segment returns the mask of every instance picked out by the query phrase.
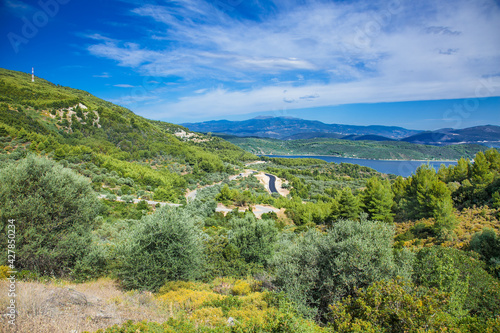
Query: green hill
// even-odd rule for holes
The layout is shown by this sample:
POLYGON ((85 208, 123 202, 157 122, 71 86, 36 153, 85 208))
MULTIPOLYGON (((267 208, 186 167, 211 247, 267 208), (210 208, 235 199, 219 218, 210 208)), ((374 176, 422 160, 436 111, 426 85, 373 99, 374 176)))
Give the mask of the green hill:
POLYGON ((177 201, 181 200, 186 187, 222 180, 224 174, 231 173, 245 161, 255 159, 255 156, 220 138, 193 132, 179 125, 145 119, 124 108, 98 98, 85 91, 57 85, 38 77, 33 83, 29 74, 4 69, 0 69, 0 160, 21 158, 29 151, 47 155, 54 159, 88 171, 79 170, 92 178, 97 188, 102 185, 113 187, 113 183, 119 183, 126 179, 131 183, 150 189, 158 199, 177 201), (95 170, 104 168, 107 173, 103 175, 95 170), (113 172, 114 180, 107 174, 113 172))
POLYGON ((255 154, 276 155, 328 155, 352 158, 379 159, 408 160, 457 160, 462 157, 467 158, 472 158, 478 151, 485 151, 488 147, 477 144, 466 144, 443 146, 435 146, 411 143, 400 141, 381 141, 365 140, 355 141, 332 138, 320 138, 289 140, 281 140, 268 138, 240 137, 229 135, 217 134, 222 138, 238 146, 247 151, 255 154))

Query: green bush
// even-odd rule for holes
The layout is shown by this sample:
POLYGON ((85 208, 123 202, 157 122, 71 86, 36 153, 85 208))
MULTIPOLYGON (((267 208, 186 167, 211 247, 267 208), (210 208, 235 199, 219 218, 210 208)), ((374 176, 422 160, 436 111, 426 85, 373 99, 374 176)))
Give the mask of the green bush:
POLYGON ((257 220, 253 214, 246 214, 244 218, 236 218, 231 221, 231 225, 232 229, 229 234, 229 244, 231 244, 238 248, 241 256, 247 263, 253 263, 262 265, 266 265, 273 252, 278 231, 273 220, 257 220))
POLYGON ((227 237, 219 235, 214 235, 205 241, 204 246, 204 256, 205 254, 203 279, 208 281, 218 277, 244 277, 251 273, 257 267, 254 265, 250 265, 241 257, 239 249, 234 245, 229 243, 227 237))
POLYGON ((156 291, 168 281, 175 280, 182 280, 186 281, 194 279, 200 275, 202 251, 202 241, 200 229, 195 223, 195 219, 184 209, 180 209, 164 206, 151 215, 143 217, 125 237, 118 250, 117 260, 114 270, 124 288, 156 291))
POLYGON ((104 276, 108 273, 110 258, 109 250, 104 243, 98 242, 94 240, 90 248, 88 253, 82 260, 78 261, 72 271, 72 277, 78 282, 85 281, 87 280, 104 276))
MULTIPOLYGON (((88 252, 91 241, 91 229, 101 206, 96 194, 92 189, 87 179, 51 160, 30 155, 28 157, 17 162, 12 162, 0 170, 0 201, 2 205, 0 209, 0 229, 6 233, 9 219, 14 219, 16 228, 16 266, 21 269, 25 269, 58 276, 67 274, 88 252)), ((7 237, 3 237, 0 241, 2 247, 6 248, 7 237)), ((6 259, 6 250, 0 257, 4 263, 6 259)))
POLYGON ((375 283, 368 288, 356 291, 354 297, 349 297, 332 305, 328 317, 331 327, 335 332, 344 333, 350 332, 369 333, 428 332, 442 332, 448 329, 455 329, 451 332, 457 332, 457 319, 448 313, 448 307, 449 297, 446 293, 440 292, 435 289, 429 289, 422 287, 418 287, 404 280, 396 279, 397 280, 380 281, 375 283))
POLYGON ((435 288, 450 293, 452 303, 451 306, 457 309, 456 305, 462 305, 463 310, 469 314, 475 316, 492 318, 500 314, 500 282, 487 273, 484 268, 484 263, 476 259, 469 257, 467 253, 453 248, 446 248, 439 246, 434 247, 423 249, 417 255, 414 270, 414 281, 418 284, 435 288))
POLYGON ((133 195, 123 195, 122 197, 121 195, 121 200, 127 203, 133 203, 134 199, 135 199, 133 195))
POLYGON ((482 260, 486 262, 491 272, 498 278, 500 278, 500 236, 497 235, 494 230, 489 228, 484 228, 480 233, 476 233, 472 238, 469 246, 471 250, 476 252, 480 254, 482 260))
POLYGON ((452 254, 448 251, 444 251, 437 247, 425 248, 419 251, 417 255, 414 267, 414 279, 417 284, 425 287, 432 288, 448 293, 451 297, 449 302, 450 308, 450 312, 458 316, 464 315, 464 303, 467 296, 469 284, 468 277, 464 277, 456 266, 452 254))
POLYGON ((394 270, 394 261, 392 249, 394 229, 387 224, 380 222, 343 220, 338 222, 326 233, 321 233, 313 229, 303 235, 291 240, 285 239, 278 243, 278 251, 272 261, 276 277, 274 282, 279 288, 287 293, 289 298, 295 303, 302 314, 309 316, 320 315, 319 319, 328 310, 328 305, 343 298, 353 294, 357 288, 365 287, 376 281, 392 277, 394 270))

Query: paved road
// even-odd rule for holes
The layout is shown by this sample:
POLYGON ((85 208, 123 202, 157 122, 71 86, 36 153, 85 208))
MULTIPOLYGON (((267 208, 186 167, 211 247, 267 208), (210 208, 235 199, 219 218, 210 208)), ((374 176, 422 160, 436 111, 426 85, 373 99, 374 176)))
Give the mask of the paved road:
POLYGON ((267 174, 264 174, 270 178, 269 185, 269 189, 271 192, 272 193, 278 193, 278 190, 277 192, 275 184, 276 182, 276 177, 272 175, 265 173, 267 174))

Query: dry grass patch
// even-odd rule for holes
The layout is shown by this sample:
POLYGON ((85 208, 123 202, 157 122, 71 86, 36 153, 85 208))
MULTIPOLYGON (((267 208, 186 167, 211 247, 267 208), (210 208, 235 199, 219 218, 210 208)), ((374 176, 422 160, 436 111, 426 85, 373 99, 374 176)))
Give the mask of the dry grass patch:
MULTIPOLYGON (((168 320, 168 314, 160 309, 154 296, 148 292, 124 292, 118 289, 114 281, 107 279, 101 279, 96 281, 81 284, 59 283, 17 282, 16 298, 18 315, 16 319, 17 332, 55 333, 62 332, 67 333, 88 331, 92 332, 99 329, 103 329, 115 324, 122 324, 128 320, 139 321, 143 320, 161 322, 168 320)), ((0 284, 0 305, 4 312, 9 301, 7 294, 7 281, 3 280, 0 284)), ((15 332, 8 323, 6 317, 2 316, 0 320, 0 332, 15 332)))

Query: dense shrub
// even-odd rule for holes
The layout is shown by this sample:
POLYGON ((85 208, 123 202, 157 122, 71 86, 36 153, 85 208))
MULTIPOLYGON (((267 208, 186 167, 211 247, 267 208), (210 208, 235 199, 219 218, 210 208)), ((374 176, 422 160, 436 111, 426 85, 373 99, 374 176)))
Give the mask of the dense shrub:
POLYGON ((414 280, 417 284, 435 288, 449 293, 451 297, 451 301, 452 311, 460 310, 459 305, 467 314, 483 317, 494 317, 500 314, 500 282, 487 273, 484 269, 484 263, 476 259, 471 258, 465 252, 451 248, 445 248, 440 246, 436 246, 431 248, 425 248, 418 253, 414 269, 414 280))
POLYGON ((227 237, 219 235, 213 235, 204 242, 204 253, 205 257, 203 278, 206 280, 210 280, 215 278, 224 276, 229 277, 242 277, 246 276, 253 271, 256 267, 255 265, 250 265, 241 257, 239 248, 234 245, 229 243, 227 237))
POLYGON ((449 303, 450 307, 450 312, 457 316, 461 316, 465 314, 464 309, 464 304, 468 293, 469 285, 469 276, 463 276, 455 264, 453 254, 449 251, 444 251, 437 247, 432 248, 425 248, 420 250, 417 255, 414 267, 414 279, 417 284, 425 287, 432 288, 448 293, 450 297, 449 303))
POLYGON ((379 281, 365 289, 359 290, 354 295, 332 305, 328 317, 331 326, 335 332, 344 333, 350 332, 369 333, 385 333, 441 331, 452 328, 455 333, 458 325, 457 319, 448 313, 448 307, 449 297, 446 293, 440 292, 435 289, 429 289, 422 287, 418 287, 404 280, 396 279, 397 280, 379 281))
POLYGON ((232 230, 229 234, 229 243, 238 248, 242 258, 248 263, 253 263, 263 265, 265 265, 273 252, 278 231, 273 220, 257 220, 253 214, 248 214, 243 218, 236 218, 231 221, 232 230))
POLYGON ((470 249, 480 254, 483 261, 485 261, 492 272, 498 278, 500 278, 500 236, 497 235, 494 230, 489 228, 485 228, 479 233, 474 234, 470 242, 470 249))
MULTIPOLYGON (((0 170, 0 220, 2 232, 6 232, 6 226, 9 219, 14 219, 16 228, 16 267, 49 274, 62 275, 68 274, 73 266, 86 255, 90 246, 91 238, 91 230, 95 218, 99 212, 100 206, 97 196, 90 186, 88 179, 48 159, 29 155, 28 157, 17 162, 12 162, 0 170)), ((7 237, 3 237, 0 241, 5 249, 7 237)), ((6 258, 4 251, 1 258, 4 263, 6 258)))
POLYGON ((394 271, 394 261, 392 249, 393 228, 385 223, 362 220, 361 222, 346 220, 338 221, 327 233, 321 233, 313 229, 303 235, 295 238, 282 240, 278 246, 278 251, 274 257, 272 263, 275 269, 275 283, 279 288, 287 293, 289 298, 296 304, 300 312, 305 315, 323 315, 328 310, 328 305, 343 298, 353 294, 357 288, 365 287, 376 281, 391 277, 394 271))
POLYGON ((195 224, 195 219, 188 211, 164 206, 151 215, 146 216, 132 228, 131 232, 125 235, 126 241, 122 242, 119 248, 115 271, 123 286, 127 289, 135 289, 156 291, 168 280, 192 280, 200 275, 202 252, 202 241, 199 226, 195 224))

